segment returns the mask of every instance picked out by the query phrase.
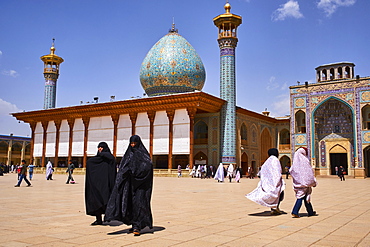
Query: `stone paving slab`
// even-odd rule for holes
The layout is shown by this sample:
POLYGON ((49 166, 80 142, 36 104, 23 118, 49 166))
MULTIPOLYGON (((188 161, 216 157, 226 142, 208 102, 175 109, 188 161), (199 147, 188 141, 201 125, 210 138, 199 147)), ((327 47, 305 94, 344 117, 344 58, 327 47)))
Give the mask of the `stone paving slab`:
POLYGON ((259 179, 241 179, 241 183, 218 183, 212 179, 154 177, 152 204, 154 230, 144 229, 141 236, 135 237, 127 232, 130 227, 115 221, 103 226, 89 226, 95 219, 85 214, 84 195, 84 175, 75 175, 76 184, 65 184, 67 175, 55 174, 53 181, 47 181, 44 174, 35 174, 30 188, 23 182, 21 187, 15 187, 17 174, 6 174, 0 178, 1 213, 0 218, 0 246, 131 246, 221 246, 225 247, 250 246, 370 246, 370 179, 358 179, 348 178, 343 183, 336 177, 318 178, 319 186, 313 189, 312 202, 314 209, 318 212, 318 216, 308 218, 303 205, 301 209, 301 218, 292 218, 290 212, 295 201, 291 179, 285 180, 287 184, 285 198, 281 205, 284 214, 277 216, 271 216, 268 209, 248 200, 244 196, 256 187, 259 179))

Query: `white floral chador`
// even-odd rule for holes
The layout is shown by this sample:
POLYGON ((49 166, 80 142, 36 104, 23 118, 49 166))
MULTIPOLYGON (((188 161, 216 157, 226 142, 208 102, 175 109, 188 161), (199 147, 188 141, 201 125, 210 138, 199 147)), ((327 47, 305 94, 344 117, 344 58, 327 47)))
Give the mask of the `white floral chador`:
POLYGON ((260 181, 258 184, 257 188, 250 193, 246 195, 247 198, 263 206, 272 208, 277 206, 279 202, 279 198, 281 193, 285 188, 285 184, 282 178, 281 172, 282 172, 281 166, 279 160, 276 156, 272 155, 264 162, 261 168, 260 173, 260 181))
POLYGON ((306 196, 306 202, 310 202, 312 190, 312 187, 316 187, 317 184, 315 176, 306 153, 307 151, 303 148, 299 148, 295 153, 293 159, 293 163, 289 171, 291 176, 293 180, 293 187, 296 194, 296 198, 298 199, 302 198, 306 196))

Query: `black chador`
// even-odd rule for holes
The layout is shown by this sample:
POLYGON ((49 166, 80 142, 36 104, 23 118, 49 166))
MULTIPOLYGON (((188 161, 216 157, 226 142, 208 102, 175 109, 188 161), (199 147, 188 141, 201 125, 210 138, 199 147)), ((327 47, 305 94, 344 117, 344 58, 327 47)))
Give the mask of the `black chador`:
POLYGON ((86 213, 87 215, 96 216, 96 221, 91 224, 93 225, 99 225, 103 224, 102 220, 102 216, 105 212, 108 201, 114 186, 115 179, 116 173, 116 165, 114 156, 112 155, 107 143, 101 142, 98 146, 98 151, 97 155, 87 160, 86 172, 85 187, 85 197, 86 213))
POLYGON ((120 164, 114 188, 106 209, 105 216, 105 221, 117 220, 122 222, 127 225, 132 225, 132 229, 129 229, 136 235, 140 235, 140 230, 146 227, 152 228, 152 215, 150 203, 151 199, 153 179, 153 165, 149 154, 142 142, 139 136, 135 135, 130 137, 130 143, 124 156, 120 164))

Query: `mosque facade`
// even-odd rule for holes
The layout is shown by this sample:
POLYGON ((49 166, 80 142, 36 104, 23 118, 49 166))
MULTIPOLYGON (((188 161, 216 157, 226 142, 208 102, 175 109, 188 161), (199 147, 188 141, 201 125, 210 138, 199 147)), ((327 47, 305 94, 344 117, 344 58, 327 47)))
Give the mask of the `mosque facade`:
MULTIPOLYGON (((129 137, 134 134, 140 135, 152 158, 155 169, 175 169, 180 164, 184 169, 187 164, 191 166, 202 164, 217 166, 220 162, 241 167, 244 175, 250 166, 256 171, 267 158, 267 150, 273 146, 279 149, 282 166, 290 165, 291 156, 289 118, 271 118, 268 112, 256 113, 235 105, 236 100, 235 83, 235 61, 236 45, 238 41, 236 29, 241 23, 241 17, 230 12, 231 7, 228 2, 225 6, 225 13, 215 17, 213 21, 218 29, 218 41, 220 49, 220 98, 201 91, 207 76, 201 59, 187 40, 179 34, 175 26, 150 49, 141 66, 140 73, 140 81, 148 97, 110 102, 58 108, 51 107, 41 110, 17 113, 12 114, 16 119, 29 123, 31 130, 30 160, 36 165, 44 166, 49 160, 57 166, 61 166, 71 159, 75 159, 85 167, 87 158, 93 156, 97 153, 97 144, 102 141, 107 142, 118 162, 127 148, 129 137)), ((45 68, 59 74, 59 66, 63 59, 59 57, 58 62, 50 65, 44 61, 45 68)), ((54 53, 55 49, 54 44, 51 49, 50 58, 54 53)))
MULTIPOLYGON (((95 155, 98 143, 102 141, 107 142, 118 162, 127 148, 129 137, 135 134, 140 135, 153 160, 155 169, 174 169, 178 166, 205 164, 215 166, 221 163, 225 165, 232 164, 242 169, 244 175, 250 166, 255 172, 268 157, 267 150, 273 147, 278 148, 280 154, 279 158, 283 168, 290 165, 295 150, 303 146, 308 148, 312 165, 318 175, 335 175, 336 167, 343 166, 348 175, 355 177, 365 177, 370 175, 370 78, 354 76, 354 63, 345 62, 323 65, 316 68, 316 82, 290 87, 290 117, 276 118, 270 117, 268 112, 257 113, 236 105, 235 57, 238 40, 237 29, 243 18, 230 12, 231 8, 230 3, 225 3, 225 13, 215 17, 213 21, 218 30, 218 43, 220 50, 220 98, 201 91, 207 76, 201 59, 187 40, 179 34, 175 26, 150 49, 141 66, 140 73, 140 82, 148 97, 117 101, 59 108, 47 107, 43 110, 13 113, 14 117, 29 124, 32 132, 29 160, 36 165, 44 166, 50 159, 56 166, 67 164, 67 160, 75 159, 85 167, 87 158, 95 155)), ((59 65, 63 62, 62 58, 55 55, 55 49, 53 44, 50 55, 41 57, 45 64, 44 73, 47 90, 51 83, 55 86, 59 73, 59 65)), ((55 105, 55 97, 45 95, 45 103, 52 97, 54 101, 47 105, 55 105)))
POLYGON ((312 165, 316 170, 316 174, 321 175, 336 175, 336 167, 342 166, 350 177, 364 177, 369 176, 370 156, 370 77, 365 77, 355 76, 354 70, 355 64, 348 62, 340 62, 331 64, 323 65, 316 68, 316 82, 311 84, 307 82, 303 85, 291 86, 290 91, 291 116, 290 129, 292 141, 292 151, 301 146, 305 146, 309 149, 312 165))

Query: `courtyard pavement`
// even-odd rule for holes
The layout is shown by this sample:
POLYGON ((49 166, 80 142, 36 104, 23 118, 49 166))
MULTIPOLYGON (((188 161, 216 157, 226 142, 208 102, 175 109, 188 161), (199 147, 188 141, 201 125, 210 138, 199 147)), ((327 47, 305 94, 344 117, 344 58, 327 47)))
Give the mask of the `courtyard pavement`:
POLYGON ((290 212, 295 201, 291 179, 285 180, 287 184, 285 198, 281 205, 284 214, 277 216, 270 216, 268 209, 246 199, 244 195, 255 188, 259 180, 242 178, 240 183, 233 182, 218 183, 212 179, 179 178, 167 177, 154 177, 152 207, 154 226, 152 230, 145 228, 140 237, 128 233, 128 226, 115 222, 102 226, 89 226, 95 219, 85 214, 84 197, 84 175, 75 175, 76 184, 65 184, 67 175, 54 174, 54 180, 46 181, 44 174, 35 174, 30 188, 23 181, 21 187, 13 187, 16 183, 16 174, 7 174, 0 177, 1 199, 0 232, 0 246, 123 246, 194 246, 295 246, 370 246, 370 179, 358 179, 348 178, 343 183, 336 177, 318 178, 318 186, 313 189, 312 203, 317 216, 307 217, 304 206, 300 210, 302 218, 292 218, 290 212))

